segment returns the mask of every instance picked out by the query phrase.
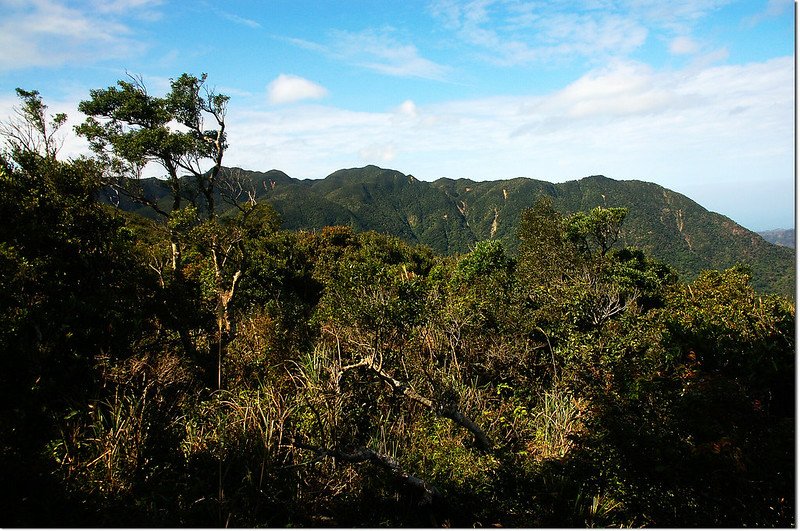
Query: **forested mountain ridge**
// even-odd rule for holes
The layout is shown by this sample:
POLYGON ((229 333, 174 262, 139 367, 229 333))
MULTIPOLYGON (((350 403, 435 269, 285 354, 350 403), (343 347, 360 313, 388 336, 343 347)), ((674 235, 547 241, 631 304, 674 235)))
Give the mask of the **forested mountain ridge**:
MULTIPOLYGON (((523 177, 493 181, 442 178, 432 182, 425 182, 395 170, 367 167, 339 170, 322 179, 295 179, 278 170, 261 172, 230 168, 223 169, 243 187, 250 187, 259 200, 266 199, 279 213, 286 229, 320 229, 325 226, 346 225, 358 230, 373 230, 397 236, 409 242, 425 244, 441 254, 466 253, 480 240, 497 239, 513 252, 518 244, 516 232, 520 216, 541 195, 551 196, 555 209, 565 214, 590 210, 596 206, 629 208, 629 213, 620 236, 620 244, 642 248, 689 278, 706 269, 723 269, 739 263, 752 268, 754 286, 761 291, 788 294, 794 293, 795 253, 793 249, 776 246, 724 216, 707 210, 687 197, 656 184, 636 180, 620 181, 602 176, 592 176, 562 183, 552 183, 523 177)), ((168 188, 156 179, 143 179, 141 183, 146 194, 162 201, 164 208, 168 208, 168 188)), ((118 203, 124 209, 151 215, 151 208, 123 200, 118 203)))

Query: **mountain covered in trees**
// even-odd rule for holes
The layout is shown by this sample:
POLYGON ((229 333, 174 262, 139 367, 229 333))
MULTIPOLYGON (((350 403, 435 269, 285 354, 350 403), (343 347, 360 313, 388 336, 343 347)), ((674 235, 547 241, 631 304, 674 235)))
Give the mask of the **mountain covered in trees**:
MULTIPOLYGON (((468 252, 479 241, 493 239, 501 241, 511 253, 516 252, 518 245, 516 235, 521 214, 540 196, 552 197, 554 208, 565 214, 601 207, 623 207, 630 210, 618 237, 622 245, 637 247, 666 262, 687 278, 693 278, 704 269, 723 269, 738 264, 748 266, 752 272, 754 286, 761 291, 790 295, 794 294, 795 254, 791 249, 777 247, 726 217, 709 211, 687 197, 655 184, 641 181, 620 181, 601 176, 593 176, 557 184, 526 178, 491 181, 443 178, 429 183, 397 171, 368 166, 361 168, 339 170, 323 179, 295 179, 280 171, 258 172, 232 168, 223 168, 242 192, 248 190, 259 200, 267 200, 279 214, 285 229, 320 229, 326 226, 345 225, 360 231, 372 230, 397 236, 408 242, 427 245, 437 252, 447 254, 468 252)), ((142 192, 168 210, 171 201, 167 184, 157 179, 141 179, 142 192)), ((122 198, 108 189, 105 198, 129 210, 152 216, 152 209, 122 198)))
POLYGON ((59 156, 57 132, 67 116, 49 114, 38 92, 18 89, 22 107, 0 127, 0 460, 2 527, 794 527, 795 523, 795 305, 789 297, 756 291, 749 267, 704 270, 691 278, 628 241, 677 232, 692 252, 709 245, 715 230, 761 241, 723 218, 718 227, 687 199, 644 182, 626 196, 626 184, 596 177, 555 186, 522 179, 489 183, 442 180, 428 185, 396 172, 370 167, 316 181, 297 181, 277 172, 253 174, 224 168, 226 98, 207 86, 205 78, 185 74, 171 81, 167 95, 153 96, 137 77, 91 92, 79 108, 87 117, 76 131, 90 141, 94 155, 66 160, 59 156), (653 201, 650 229, 635 220, 635 197, 653 201), (135 178, 151 162, 164 168, 165 181, 135 178), (312 230, 287 228, 295 220, 313 216, 312 230), (520 209, 512 231, 510 211, 515 203, 520 209), (145 205, 152 218, 129 211, 145 205))

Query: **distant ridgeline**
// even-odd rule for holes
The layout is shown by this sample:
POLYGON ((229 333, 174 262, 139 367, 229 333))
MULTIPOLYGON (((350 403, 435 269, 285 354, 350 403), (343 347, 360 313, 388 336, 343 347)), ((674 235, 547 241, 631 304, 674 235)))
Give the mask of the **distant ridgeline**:
POLYGON ((761 231, 757 233, 769 242, 781 246, 795 248, 795 229, 774 229, 776 230, 761 231))
MULTIPOLYGON (((557 184, 526 178, 480 182, 464 179, 441 178, 433 182, 424 182, 396 171, 367 166, 363 168, 338 170, 322 180, 295 179, 278 170, 259 172, 230 168, 225 169, 226 174, 254 190, 258 199, 269 201, 280 215, 286 229, 317 229, 331 225, 348 225, 357 230, 372 230, 398 236, 410 242, 424 244, 441 253, 464 253, 479 240, 499 239, 513 252, 517 248, 516 229, 521 213, 543 194, 551 196, 555 208, 563 214, 590 210, 596 206, 629 208, 618 244, 638 247, 670 265, 686 277, 692 277, 704 269, 725 269, 738 263, 750 266, 753 284, 759 291, 793 296, 795 281, 795 249, 773 244, 722 215, 708 211, 687 197, 655 184, 641 181, 618 181, 602 176, 593 176, 557 184)), ((168 211, 170 206, 168 190, 162 181, 152 178, 140 182, 147 194, 168 211)), ((118 204, 122 209, 153 217, 152 210, 109 192, 105 200, 118 204)))

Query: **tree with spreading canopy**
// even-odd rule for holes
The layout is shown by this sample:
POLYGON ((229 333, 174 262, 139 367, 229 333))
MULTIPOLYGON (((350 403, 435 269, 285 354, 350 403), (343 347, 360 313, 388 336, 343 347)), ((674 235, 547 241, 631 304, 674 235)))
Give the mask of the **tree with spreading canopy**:
POLYGON ((119 80, 116 86, 89 91, 91 98, 80 103, 78 109, 89 117, 76 130, 79 134, 86 137, 96 155, 115 171, 117 179, 109 182, 120 191, 131 195, 135 200, 146 203, 166 218, 169 213, 139 193, 131 191, 130 178, 138 179, 147 164, 154 163, 164 168, 172 194, 172 210, 178 210, 184 198, 194 203, 197 194, 203 194, 205 214, 210 218, 216 216, 215 191, 227 145, 225 120, 229 96, 217 93, 206 84, 207 74, 196 77, 185 73, 170 82, 171 91, 162 98, 150 95, 141 77, 131 76, 129 80, 119 80), (187 189, 183 177, 191 177, 194 181, 194 189, 187 189), (206 128, 206 121, 212 121, 211 128, 206 128))
MULTIPOLYGON (((256 204, 254 193, 248 193, 248 184, 237 181, 237 175, 223 171, 222 163, 227 144, 225 119, 229 97, 208 86, 206 73, 198 77, 185 73, 170 81, 170 91, 162 97, 150 95, 141 77, 131 76, 108 88, 91 90, 89 99, 79 103, 79 110, 89 116, 76 129, 77 133, 87 138, 100 164, 107 169, 105 184, 136 201, 148 205, 165 219, 172 252, 171 274, 182 290, 188 265, 183 256, 187 249, 203 257, 201 267, 210 269, 210 283, 213 289, 217 340, 217 387, 221 386, 222 360, 235 331, 230 309, 249 256, 243 235, 257 225, 268 231, 278 228, 276 222, 254 223, 256 219, 276 218, 270 207, 256 204), (139 182, 145 167, 152 164, 159 166, 166 172, 166 180, 171 192, 171 206, 164 206, 146 195, 139 182), (238 209, 238 216, 219 217, 217 202, 219 196, 238 209)), ((185 349, 198 358, 188 328, 179 327, 185 349)), ((158 273, 163 281, 165 274, 162 263, 158 273)))

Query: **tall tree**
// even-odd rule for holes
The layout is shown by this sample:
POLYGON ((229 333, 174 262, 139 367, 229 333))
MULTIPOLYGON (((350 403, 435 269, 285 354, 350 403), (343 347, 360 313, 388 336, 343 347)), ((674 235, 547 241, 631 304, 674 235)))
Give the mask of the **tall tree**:
MULTIPOLYGON (((217 93, 206 84, 207 74, 196 77, 185 73, 170 82, 171 91, 163 97, 151 96, 140 77, 130 76, 130 80, 119 80, 116 86, 90 91, 91 99, 79 103, 79 110, 88 115, 86 121, 76 128, 77 132, 86 137, 95 153, 117 171, 117 176, 138 179, 147 164, 156 163, 164 169, 172 194, 172 210, 178 210, 184 197, 193 202, 197 194, 202 194, 205 212, 210 219, 215 216, 215 190, 226 147, 225 120, 229 96, 217 93), (184 177, 194 178, 195 190, 185 190, 184 177), (212 122, 211 128, 206 128, 206 121, 212 122)), ((111 183, 121 192, 130 195, 135 200, 148 204, 165 217, 169 214, 140 193, 133 193, 126 180, 117 179, 111 183)))
POLYGON ((523 212, 520 219, 517 235, 520 240, 518 269, 521 277, 531 285, 548 285, 569 273, 575 260, 574 251, 563 236, 566 223, 562 215, 554 209, 552 199, 548 196, 543 195, 537 199, 534 205, 523 212))
MULTIPOLYGON (((269 207, 256 208, 255 195, 235 172, 223 171, 222 162, 227 145, 225 120, 229 97, 218 93, 207 84, 206 74, 196 77, 185 73, 170 82, 170 91, 163 97, 150 95, 141 77, 129 76, 129 80, 119 80, 116 86, 90 91, 90 99, 80 103, 79 109, 89 117, 75 130, 88 139, 92 148, 107 170, 106 182, 119 192, 140 203, 148 205, 167 220, 172 252, 172 273, 181 293, 185 274, 184 251, 189 249, 200 254, 200 262, 210 269, 213 287, 216 322, 217 386, 221 386, 221 365, 226 347, 232 338, 235 329, 230 310, 233 298, 248 260, 248 249, 244 242, 244 235, 253 230, 254 224, 266 228, 256 222, 269 207), (141 175, 147 164, 155 164, 163 168, 172 197, 171 207, 165 207, 146 195, 141 185, 141 175), (221 219, 217 214, 218 196, 239 210, 236 217, 221 219), (191 204, 182 208, 184 200, 191 204)), ((184 328, 181 332, 185 349, 196 357, 188 329, 184 328)))
POLYGON ((599 206, 588 212, 578 212, 572 215, 567 219, 566 232, 567 238, 583 252, 589 252, 594 248, 601 256, 605 256, 611 249, 616 242, 619 236, 621 225, 628 213, 628 208, 604 208, 599 206))
POLYGON ((46 116, 47 108, 38 91, 28 91, 17 87, 16 92, 22 103, 22 107, 15 109, 15 118, 0 124, 0 134, 8 147, 12 159, 19 159, 26 156, 36 156, 44 159, 55 160, 62 143, 58 135, 58 131, 66 121, 67 115, 63 113, 58 113, 50 116, 46 116))

